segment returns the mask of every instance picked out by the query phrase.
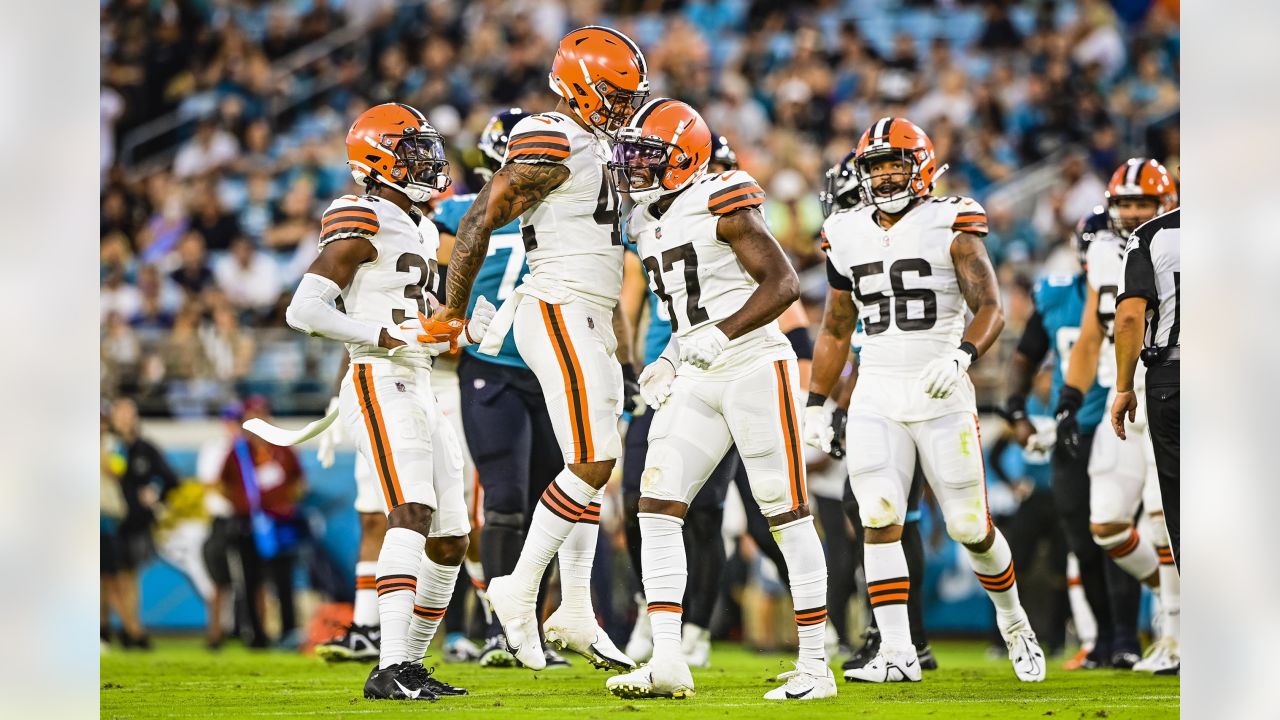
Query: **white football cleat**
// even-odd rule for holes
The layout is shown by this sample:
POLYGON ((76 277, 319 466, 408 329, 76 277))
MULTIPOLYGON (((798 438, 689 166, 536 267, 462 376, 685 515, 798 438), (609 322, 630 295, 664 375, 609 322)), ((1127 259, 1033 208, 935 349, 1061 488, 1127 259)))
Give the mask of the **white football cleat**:
POLYGON ((686 662, 689 666, 703 669, 711 667, 710 658, 711 647, 710 630, 691 624, 684 624, 682 634, 682 652, 686 662))
POLYGON ((609 637, 598 625, 594 616, 587 611, 576 612, 562 605, 542 624, 547 643, 561 650, 568 650, 583 656, 596 668, 620 671, 629 671, 636 668, 636 663, 618 649, 609 637))
POLYGON ((1163 637, 1149 647, 1147 652, 1143 658, 1132 667, 1133 671, 1156 673, 1172 674, 1180 665, 1180 655, 1177 639, 1170 637, 1163 637))
POLYGON ((908 646, 906 650, 896 651, 888 650, 882 646, 875 656, 862 667, 845 670, 844 677, 848 682, 866 682, 877 683, 900 682, 920 682, 922 678, 921 666, 914 647, 908 646))
POLYGON ((648 663, 628 673, 611 677, 606 682, 606 688, 614 695, 625 699, 660 698, 682 699, 694 696, 694 684, 688 665, 681 661, 648 663))
POLYGON ((768 692, 763 697, 768 700, 813 700, 837 696, 837 691, 834 676, 828 667, 823 666, 820 673, 803 669, 800 663, 796 663, 796 670, 780 673, 776 679, 784 681, 784 685, 768 692))
POLYGON ((1044 680, 1046 672, 1046 663, 1044 654, 1033 631, 1024 624, 1023 629, 1010 633, 1006 640, 1010 660, 1017 678, 1024 682, 1040 682, 1044 680))
POLYGON ((638 616, 624 651, 626 655, 636 661, 641 662, 647 661, 652 656, 653 648, 652 628, 647 614, 642 604, 639 611, 638 616))
POLYGON ((508 650, 519 663, 532 670, 543 670, 547 664, 538 632, 534 602, 522 601, 510 586, 514 581, 509 575, 491 579, 487 591, 487 599, 491 609, 497 617, 506 638, 508 650))

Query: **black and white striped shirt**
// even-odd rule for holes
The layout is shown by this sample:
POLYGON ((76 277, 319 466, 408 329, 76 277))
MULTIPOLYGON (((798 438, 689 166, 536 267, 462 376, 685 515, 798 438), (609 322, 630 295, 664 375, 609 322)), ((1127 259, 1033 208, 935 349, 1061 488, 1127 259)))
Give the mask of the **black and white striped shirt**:
MULTIPOLYGON (((1130 296, 1147 300, 1147 326, 1143 347, 1158 350, 1155 361, 1163 359, 1171 348, 1179 348, 1180 296, 1180 208, 1155 218, 1140 226, 1131 234, 1125 253, 1124 270, 1119 290, 1118 303, 1130 296)), ((1153 353, 1146 351, 1144 359, 1153 353)))

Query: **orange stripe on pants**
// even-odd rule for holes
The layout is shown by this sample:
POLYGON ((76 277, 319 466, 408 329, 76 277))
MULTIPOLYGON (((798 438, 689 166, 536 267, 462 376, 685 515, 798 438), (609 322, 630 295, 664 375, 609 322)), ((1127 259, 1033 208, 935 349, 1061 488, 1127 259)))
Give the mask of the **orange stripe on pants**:
POLYGON ((383 418, 374 387, 372 367, 368 364, 355 364, 357 402, 360 406, 370 440, 374 467, 380 479, 388 510, 393 509, 404 502, 404 497, 399 481, 387 436, 387 426, 383 418))
POLYGON ((561 369, 566 391, 566 401, 575 450, 574 463, 591 462, 594 455, 584 378, 560 308, 544 301, 539 302, 551 344, 561 369))
POLYGON ((778 375, 780 416, 788 468, 789 490, 792 502, 791 510, 795 510, 807 501, 807 490, 805 486, 804 473, 799 446, 799 435, 795 420, 795 406, 792 400, 787 361, 780 360, 774 363, 778 375))

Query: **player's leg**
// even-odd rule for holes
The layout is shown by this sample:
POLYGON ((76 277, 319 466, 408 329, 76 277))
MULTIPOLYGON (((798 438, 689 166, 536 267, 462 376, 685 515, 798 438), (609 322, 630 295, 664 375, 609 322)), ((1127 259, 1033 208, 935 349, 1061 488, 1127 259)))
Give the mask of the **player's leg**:
POLYGON ((1070 670, 1078 669, 1084 665, 1097 640, 1098 624, 1086 597, 1080 573, 1078 559, 1074 553, 1068 553, 1066 571, 1067 592, 1072 620, 1080 647, 1076 655, 1066 662, 1064 668, 1070 670))
POLYGON ((720 584, 726 559, 721 534, 724 512, 724 504, 730 484, 740 465, 740 460, 736 452, 729 451, 712 471, 707 481, 692 500, 686 514, 683 534, 689 563, 689 572, 684 604, 682 650, 690 667, 706 668, 710 666, 710 625, 715 604, 719 596, 720 584))
MULTIPOLYGON (((622 380, 620 367, 612 355, 617 342, 613 339, 611 314, 582 301, 556 306, 527 296, 515 313, 514 330, 518 349, 540 382, 566 466, 546 490, 536 508, 517 564, 511 575, 490 580, 488 599, 517 658, 531 669, 542 669, 545 663, 534 612, 538 588, 548 564, 598 496, 623 448, 616 424, 621 411, 622 380)), ((592 644, 612 644, 598 627, 592 644)), ((618 658, 621 667, 633 667, 629 659, 618 658)), ((590 653, 590 647, 570 646, 576 651, 590 653)))
POLYGON ((1019 599, 1011 548, 1002 533, 991 522, 986 500, 985 471, 976 414, 954 413, 934 419, 907 424, 916 444, 924 471, 943 514, 949 536, 966 548, 971 567, 996 607, 997 624, 1006 643, 1015 673, 1020 680, 1031 682, 1043 681, 1045 673, 1045 658, 1019 599))
POLYGON ((1164 674, 1177 674, 1180 664, 1180 578, 1169 543, 1169 538, 1164 515, 1157 471, 1154 462, 1154 454, 1148 443, 1147 448, 1148 472, 1143 491, 1143 512, 1147 517, 1148 536, 1156 547, 1159 560, 1158 616, 1157 621, 1159 637, 1149 648, 1143 659, 1134 665, 1134 670, 1164 674))
POLYGON ((723 401, 723 410, 751 486, 751 494, 765 517, 781 551, 787 570, 797 629, 799 649, 796 670, 779 676, 786 684, 764 695, 766 699, 814 699, 836 695, 834 677, 827 666, 826 644, 827 604, 827 572, 825 555, 809 510, 803 450, 799 438, 799 407, 795 400, 799 378, 795 360, 763 364, 759 369, 729 383, 723 401))
POLYGON ((912 640, 907 606, 912 589, 908 566, 901 539, 916 458, 916 450, 909 433, 903 425, 876 414, 854 412, 849 415, 846 430, 846 459, 863 539, 863 569, 878 638, 874 655, 858 666, 845 668, 844 676, 848 681, 877 682, 920 681, 921 670, 912 640))
POLYGON ((693 681, 683 655, 681 628, 688 567, 682 527, 691 501, 716 465, 721 461, 730 444, 729 429, 720 413, 712 404, 718 383, 695 382, 686 377, 677 377, 669 400, 657 411, 651 427, 639 509, 642 544, 641 557, 643 583, 653 638, 653 653, 650 662, 635 671, 609 679, 605 686, 619 697, 685 697, 693 694, 693 681))
MULTIPOLYGON (((622 493, 624 533, 631 567, 636 583, 642 586, 641 563, 641 553, 642 545, 638 509, 641 494, 640 484, 648 449, 648 436, 655 414, 652 410, 633 417, 627 429, 623 458, 622 493)), ((643 593, 636 593, 636 621, 624 650, 627 656, 638 662, 647 661, 652 653, 652 634, 643 593)))
POLYGON ((923 616, 922 585, 924 577, 925 563, 924 545, 920 530, 921 510, 920 506, 926 481, 922 468, 917 462, 907 500, 907 509, 901 542, 907 562, 908 574, 915 592, 910 593, 907 604, 912 639, 922 670, 936 670, 938 664, 930 646, 923 616))

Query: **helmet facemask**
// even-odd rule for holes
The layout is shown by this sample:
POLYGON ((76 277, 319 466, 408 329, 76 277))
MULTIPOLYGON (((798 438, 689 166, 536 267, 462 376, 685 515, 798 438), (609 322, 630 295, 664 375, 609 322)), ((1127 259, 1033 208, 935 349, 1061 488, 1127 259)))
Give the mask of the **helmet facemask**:
POLYGON ((861 188, 863 197, 882 211, 892 215, 902 212, 918 194, 914 189, 922 183, 920 175, 920 166, 913 153, 909 151, 889 148, 865 154, 855 160, 854 168, 857 179, 857 185, 861 188), (872 170, 874 166, 888 160, 899 160, 906 169, 889 173, 881 172, 873 176, 872 170))
MULTIPOLYGON (((673 170, 687 170, 693 161, 678 145, 653 136, 641 137, 639 127, 625 127, 617 133, 609 167, 615 174, 615 179, 619 190, 627 194, 634 203, 641 204, 651 203, 667 194, 681 190, 705 174, 706 163, 678 185, 672 185, 667 175, 673 170)), ((681 126, 673 140, 679 137, 681 126)))
POLYGON ((612 135, 624 127, 639 108, 647 101, 649 94, 647 81, 642 82, 640 88, 634 91, 620 88, 601 78, 594 83, 594 88, 600 99, 602 106, 590 114, 588 121, 596 127, 601 129, 607 134, 612 135))
POLYGON ((852 153, 838 164, 828 169, 825 175, 824 187, 819 195, 824 217, 830 216, 833 212, 854 207, 860 203, 862 191, 858 175, 849 163, 852 153))
MULTIPOLYGON (((353 177, 359 182, 376 181, 404 193, 412 203, 422 203, 431 199, 435 193, 443 192, 452 182, 446 171, 448 164, 440 135, 427 125, 427 129, 407 128, 400 134, 382 134, 378 142, 366 136, 365 142, 383 152, 390 152, 396 159, 388 175, 362 162, 350 161, 353 177)), ((369 159, 376 162, 376 156, 369 159)))
POLYGON ((1161 202, 1159 198, 1138 192, 1131 194, 1117 194, 1109 197, 1107 210, 1109 223, 1113 231, 1123 239, 1127 239, 1132 231, 1142 224, 1154 218, 1160 214, 1161 202))

